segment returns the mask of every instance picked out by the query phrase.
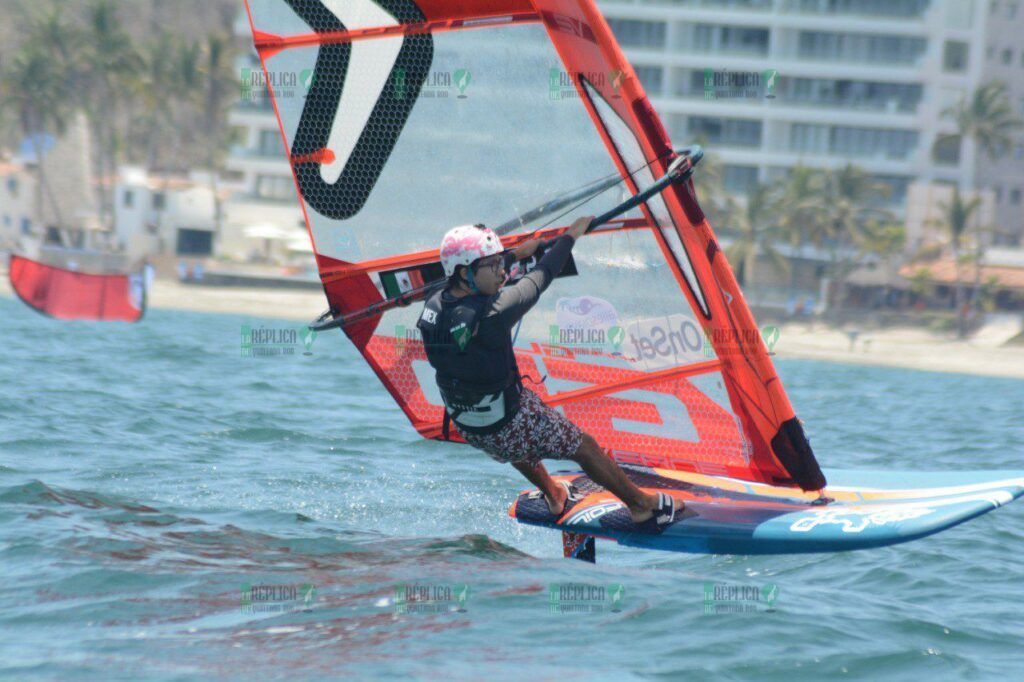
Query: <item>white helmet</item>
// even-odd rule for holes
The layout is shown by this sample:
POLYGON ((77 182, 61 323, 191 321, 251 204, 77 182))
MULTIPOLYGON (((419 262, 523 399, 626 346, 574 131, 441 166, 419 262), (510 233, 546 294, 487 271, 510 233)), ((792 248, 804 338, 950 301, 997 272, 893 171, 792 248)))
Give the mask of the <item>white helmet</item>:
POLYGON ((462 225, 450 229, 443 238, 440 249, 440 259, 446 276, 451 277, 454 273, 458 265, 468 266, 478 259, 501 253, 503 248, 500 238, 490 229, 482 225, 462 225))

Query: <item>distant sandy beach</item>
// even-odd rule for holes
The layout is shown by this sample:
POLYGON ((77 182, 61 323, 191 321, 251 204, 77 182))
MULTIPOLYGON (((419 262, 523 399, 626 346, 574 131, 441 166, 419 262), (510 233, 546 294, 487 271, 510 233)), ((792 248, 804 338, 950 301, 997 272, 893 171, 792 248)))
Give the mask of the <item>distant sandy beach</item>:
POLYGON ((780 326, 778 341, 774 348, 777 357, 811 359, 858 364, 897 367, 930 371, 963 373, 1024 379, 1024 347, 987 346, 984 340, 957 341, 945 336, 914 328, 892 328, 879 331, 866 331, 858 335, 852 350, 849 336, 845 332, 820 324, 791 323, 780 326))
MULTIPOLYGON (((778 340, 773 349, 775 357, 812 359, 836 362, 1005 377, 1024 379, 1024 347, 989 346, 985 340, 958 341, 920 329, 900 328, 863 332, 857 337, 852 351, 849 336, 844 332, 819 323, 789 323, 781 326, 778 340)), ((313 320, 325 310, 325 299, 319 291, 265 289, 184 285, 172 280, 156 280, 148 302, 152 308, 223 314, 238 314, 269 319, 284 319, 305 322, 313 320)), ((5 277, 0 282, 0 295, 14 296, 5 277)))
POLYGON ((321 290, 305 290, 234 287, 223 287, 182 284, 176 281, 160 279, 155 282, 149 297, 149 305, 153 308, 224 314, 235 314, 272 319, 282 319, 309 322, 315 319, 327 309, 327 302, 321 290))
MULTIPOLYGON (((315 290, 299 290, 185 285, 173 280, 157 279, 149 296, 148 306, 153 309, 181 310, 207 313, 247 315, 262 318, 296 320, 306 322, 313 320, 326 310, 326 301, 322 292, 315 290)), ((5 274, 0 280, 0 295, 14 297, 5 274)))

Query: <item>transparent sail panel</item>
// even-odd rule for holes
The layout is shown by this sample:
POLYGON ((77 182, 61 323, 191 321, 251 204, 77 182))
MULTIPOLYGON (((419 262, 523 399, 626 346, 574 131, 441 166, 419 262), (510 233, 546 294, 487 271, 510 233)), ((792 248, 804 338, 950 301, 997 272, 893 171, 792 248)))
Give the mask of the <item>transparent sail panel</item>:
MULTIPOLYGON (((433 59, 418 93, 406 74, 404 86, 396 87, 396 107, 415 101, 399 137, 365 203, 355 216, 336 221, 310 210, 313 233, 319 253, 345 261, 369 260, 416 250, 435 248, 446 229, 454 225, 483 222, 489 226, 500 225, 547 201, 599 179, 619 174, 615 165, 565 74, 543 28, 537 24, 434 34, 433 59)), ((272 74, 309 73, 317 64, 318 47, 284 50, 266 61, 272 74)), ((342 112, 333 126, 339 129, 352 128, 347 140, 358 136, 381 91, 368 85, 352 101, 352 121, 342 112)), ((307 99, 301 96, 277 99, 284 130, 291 148, 307 99)), ((563 218, 562 225, 579 215, 603 213, 629 195, 621 183, 563 218)), ((364 41, 352 45, 352 52, 370 48, 383 60, 396 50, 378 49, 388 44, 398 47, 405 38, 397 37, 364 41)), ((346 153, 335 149, 336 158, 346 153)))

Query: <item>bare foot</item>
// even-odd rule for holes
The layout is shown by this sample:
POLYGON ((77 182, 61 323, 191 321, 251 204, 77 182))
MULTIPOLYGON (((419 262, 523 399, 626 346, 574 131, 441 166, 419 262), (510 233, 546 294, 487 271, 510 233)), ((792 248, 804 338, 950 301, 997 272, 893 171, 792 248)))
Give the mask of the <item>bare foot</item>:
POLYGON ((568 492, 565 486, 556 482, 554 487, 555 497, 553 498, 545 494, 545 500, 549 508, 549 512, 555 516, 559 516, 564 510, 568 497, 568 492))
POLYGON ((631 507, 629 509, 633 522, 637 524, 643 523, 653 517, 656 508, 658 504, 658 497, 654 494, 646 494, 643 506, 631 507))

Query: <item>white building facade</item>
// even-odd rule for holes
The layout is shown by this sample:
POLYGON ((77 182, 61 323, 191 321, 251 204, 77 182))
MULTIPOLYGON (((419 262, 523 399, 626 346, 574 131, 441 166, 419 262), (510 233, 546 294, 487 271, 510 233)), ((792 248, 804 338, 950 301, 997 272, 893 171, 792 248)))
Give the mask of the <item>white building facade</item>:
POLYGON ((600 5, 678 146, 703 138, 724 163, 726 189, 739 193, 785 174, 792 166, 835 167, 854 162, 891 187, 890 205, 901 211, 911 182, 959 184, 963 190, 1002 184, 994 189, 998 219, 1011 233, 1006 242, 1019 243, 1023 228, 1020 195, 1024 190, 1024 147, 1008 149, 1001 164, 995 165, 982 157, 972 142, 935 144, 941 137, 955 132, 954 124, 941 113, 986 81, 999 78, 1008 84, 1016 113, 1024 114, 1024 6, 1016 0, 601 0, 600 5), (722 81, 741 82, 751 74, 761 79, 757 88, 721 88, 722 81))
POLYGON ((35 178, 31 173, 27 172, 23 165, 7 160, 0 160, 0 251, 18 250, 24 248, 24 240, 31 239, 37 231, 37 222, 33 218, 37 212, 35 197, 35 178))

